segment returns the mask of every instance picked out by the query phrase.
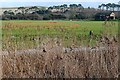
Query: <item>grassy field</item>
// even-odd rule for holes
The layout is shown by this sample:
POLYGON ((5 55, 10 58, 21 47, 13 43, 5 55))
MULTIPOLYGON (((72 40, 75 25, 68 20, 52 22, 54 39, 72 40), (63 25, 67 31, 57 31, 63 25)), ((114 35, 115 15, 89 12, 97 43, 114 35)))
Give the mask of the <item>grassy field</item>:
POLYGON ((117 37, 118 31, 118 22, 113 22, 112 25, 109 21, 107 24, 104 24, 104 21, 21 21, 17 20, 19 21, 2 21, 2 49, 3 53, 2 58, 2 73, 3 73, 2 77, 5 78, 116 78, 119 76, 118 67, 118 57, 119 59, 118 50, 118 35, 117 37), (90 31, 94 31, 92 35, 90 35, 90 31))
POLYGON ((3 49, 5 49, 8 44, 8 40, 9 41, 13 44, 10 45, 17 46, 18 49, 27 48, 33 48, 40 45, 42 43, 46 41, 46 38, 54 38, 52 39, 58 38, 56 39, 61 40, 62 45, 66 47, 71 45, 74 44, 78 46, 95 46, 96 44, 96 42, 98 42, 102 36, 112 36, 110 37, 117 35, 118 29, 118 23, 114 21, 115 25, 110 25, 110 23, 109 23, 106 25, 105 26, 103 21, 3 21, 2 24, 3 24, 2 29, 3 45, 3 49), (92 37, 89 35, 90 31, 93 31, 93 35, 92 37), (25 44, 24 45, 24 46, 21 45, 25 44), (21 44, 22 43, 24 44, 21 44))

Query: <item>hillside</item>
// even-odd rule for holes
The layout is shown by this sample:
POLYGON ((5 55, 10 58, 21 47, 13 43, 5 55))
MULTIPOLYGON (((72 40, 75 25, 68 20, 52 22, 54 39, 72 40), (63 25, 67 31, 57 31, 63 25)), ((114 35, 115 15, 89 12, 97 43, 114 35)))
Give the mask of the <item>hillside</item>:
MULTIPOLYGON (((4 11, 8 11, 11 10, 13 12, 18 11, 16 10, 20 7, 4 7, 0 9, 0 15, 2 15, 4 11)), ((47 7, 41 6, 36 6, 41 9, 43 9, 41 8, 47 9, 47 7)), ((27 6, 24 8, 28 9, 33 6, 27 6)))

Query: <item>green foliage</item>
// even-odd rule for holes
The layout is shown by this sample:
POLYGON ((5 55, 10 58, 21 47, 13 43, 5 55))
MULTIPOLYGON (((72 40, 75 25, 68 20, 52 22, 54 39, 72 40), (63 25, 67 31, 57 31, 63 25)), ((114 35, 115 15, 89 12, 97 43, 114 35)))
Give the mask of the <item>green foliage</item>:
MULTIPOLYGON (((101 9, 89 8, 91 7, 85 8, 81 5, 83 4, 70 4, 69 6, 65 4, 61 5, 53 6, 51 6, 47 8, 42 7, 42 8, 35 6, 33 6, 29 8, 24 7, 20 7, 15 11, 10 10, 8 11, 4 11, 4 15, 3 13, 2 18, 4 20, 82 20, 80 19, 85 20, 105 20, 104 18, 109 12, 118 10, 119 12, 120 6, 120 5, 110 3, 106 4, 102 4, 97 7, 101 9)), ((116 19, 117 18, 119 17, 116 13, 118 12, 114 13, 116 14, 116 19)))
POLYGON ((110 14, 110 12, 100 12, 96 14, 95 15, 95 20, 100 21, 105 21, 107 15, 108 17, 110 14))

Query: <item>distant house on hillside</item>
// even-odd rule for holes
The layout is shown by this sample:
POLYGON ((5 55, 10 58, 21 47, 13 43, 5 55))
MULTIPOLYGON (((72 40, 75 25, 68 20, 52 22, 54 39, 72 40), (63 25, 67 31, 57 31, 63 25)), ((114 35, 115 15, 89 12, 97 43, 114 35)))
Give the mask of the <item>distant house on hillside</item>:
POLYGON ((114 20, 115 20, 115 13, 112 12, 110 15, 110 18, 114 20))
POLYGON ((109 20, 107 21, 111 20, 115 20, 116 18, 117 16, 118 18, 118 13, 116 12, 99 12, 101 13, 97 13, 95 16, 95 20, 103 20, 101 21, 109 20))

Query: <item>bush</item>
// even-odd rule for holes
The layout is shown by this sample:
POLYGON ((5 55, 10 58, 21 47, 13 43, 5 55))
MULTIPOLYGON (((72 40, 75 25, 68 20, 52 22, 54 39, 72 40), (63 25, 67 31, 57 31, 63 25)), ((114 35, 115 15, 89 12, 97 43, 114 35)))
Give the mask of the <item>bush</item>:
POLYGON ((95 20, 100 21, 104 21, 106 16, 110 15, 110 12, 98 12, 100 13, 96 13, 95 16, 95 20))

